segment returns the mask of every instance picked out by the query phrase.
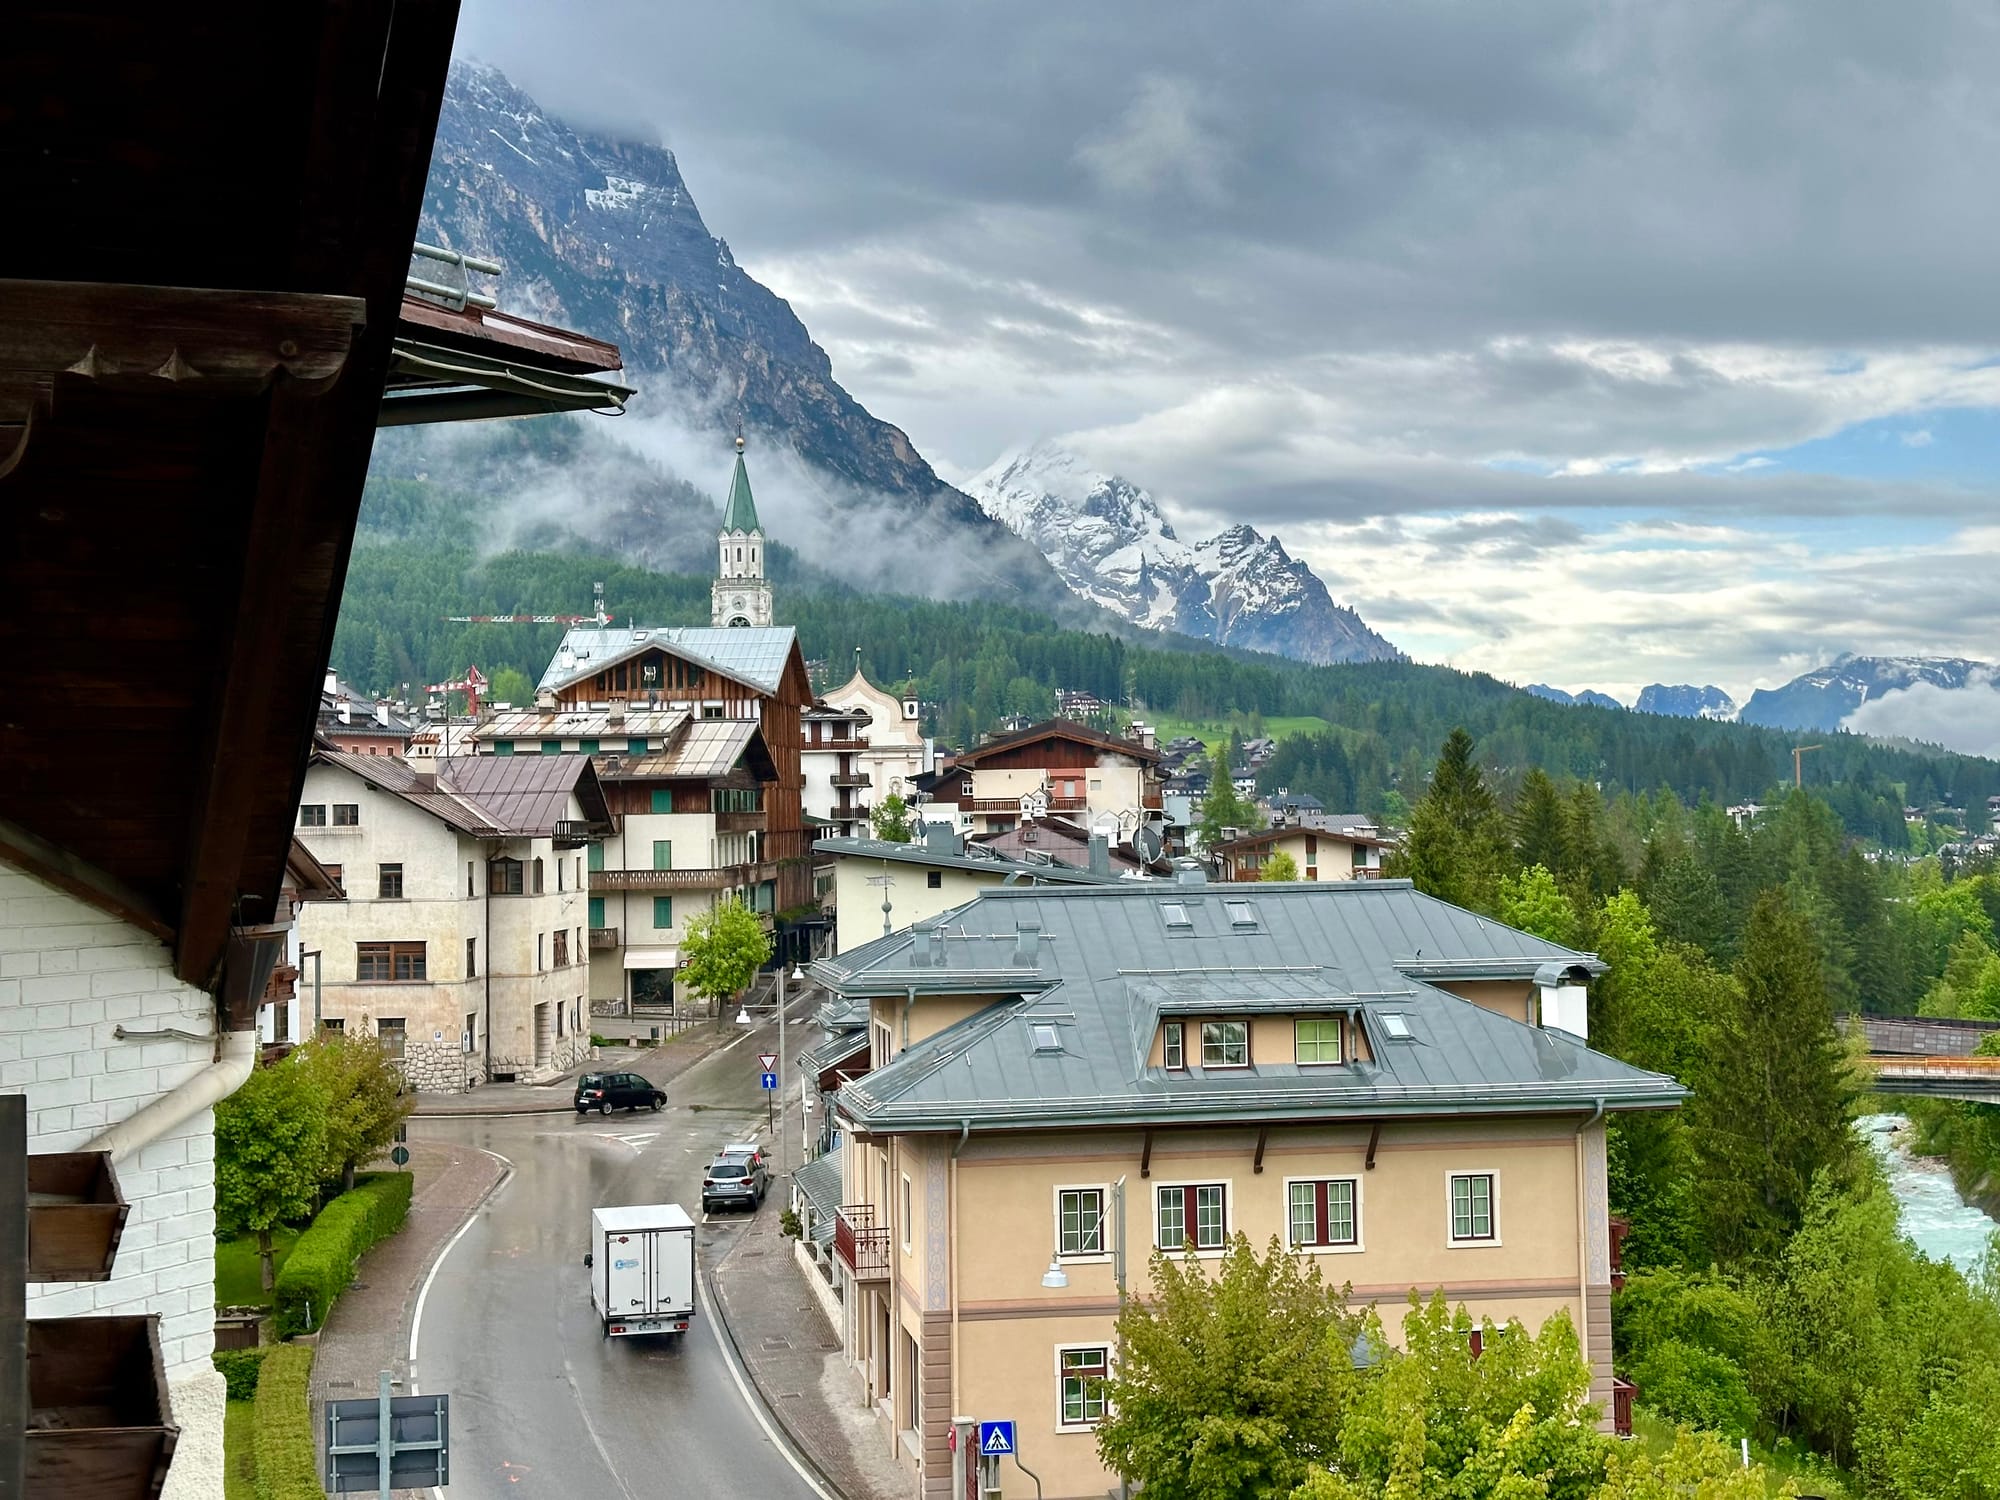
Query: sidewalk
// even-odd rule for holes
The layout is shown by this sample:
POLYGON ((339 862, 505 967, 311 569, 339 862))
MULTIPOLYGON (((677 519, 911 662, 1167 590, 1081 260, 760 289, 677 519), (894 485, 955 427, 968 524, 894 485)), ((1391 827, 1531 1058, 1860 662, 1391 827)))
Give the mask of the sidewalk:
POLYGON ((779 1232, 779 1214, 768 1210, 758 1214, 708 1277, 714 1309, 766 1408, 809 1462, 844 1500, 907 1500, 914 1491, 914 1478, 889 1455, 877 1418, 863 1407, 864 1387, 861 1375, 843 1362, 838 1332, 829 1324, 794 1255, 795 1241, 779 1232))
MULTIPOLYGON (((499 1159, 472 1147, 444 1141, 411 1140, 409 1169, 416 1178, 412 1207, 402 1231, 369 1252, 358 1267, 358 1278, 336 1303, 319 1336, 311 1383, 313 1430, 323 1443, 325 1400, 373 1397, 380 1371, 387 1368, 397 1379, 408 1379, 409 1315, 427 1272, 443 1248, 498 1183, 503 1169, 499 1159)), ((428 1491, 396 1491, 398 1495, 424 1496, 428 1491)))
POLYGON ((545 1084, 492 1083, 480 1085, 463 1094, 421 1094, 412 1114, 420 1118, 487 1115, 562 1113, 572 1110, 576 1079, 586 1072, 635 1071, 657 1084, 664 1084, 740 1033, 738 1028, 709 1021, 688 1029, 652 1048, 607 1047, 598 1049, 599 1058, 545 1084))

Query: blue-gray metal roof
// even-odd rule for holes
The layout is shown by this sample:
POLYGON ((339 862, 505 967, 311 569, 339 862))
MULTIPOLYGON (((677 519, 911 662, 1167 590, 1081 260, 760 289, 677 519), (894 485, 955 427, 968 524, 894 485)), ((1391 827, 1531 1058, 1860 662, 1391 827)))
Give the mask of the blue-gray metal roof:
MULTIPOLYGON (((829 837, 815 841, 814 852, 857 858, 875 859, 935 868, 949 868, 1057 883, 1099 884, 1123 878, 1119 875, 1096 873, 1081 867, 1010 859, 994 853, 949 853, 933 848, 921 839, 906 843, 859 837, 829 837)), ((985 846, 976 844, 969 847, 984 850, 985 846)))
POLYGON ((822 1218, 831 1221, 840 1206, 842 1190, 842 1146, 837 1146, 793 1172, 793 1182, 822 1218))
POLYGON ((947 914, 815 966, 821 980, 842 993, 989 993, 1008 997, 916 1045, 840 1092, 841 1112, 869 1130, 988 1128, 1171 1121, 1375 1118, 1396 1115, 1673 1106, 1685 1095, 1678 1083, 1599 1054, 1566 1033, 1518 1022, 1448 993, 1413 971, 1447 969, 1451 980, 1528 979, 1544 963, 1599 973, 1600 961, 1419 893, 1404 881, 1180 886, 1165 884, 990 889, 947 914), (1145 1063, 1161 1015, 1262 1013, 1344 1013, 1365 1031, 1371 1060, 1314 1067, 1253 1061, 1249 1069, 1203 1070, 1192 1044, 1189 1069, 1170 1072, 1145 1063), (1058 1047, 1037 1046, 1036 1027, 1053 1027, 1058 1047), (1392 1034, 1387 1015, 1400 1016, 1407 1040, 1392 1034))
POLYGON ((595 675, 609 665, 656 645, 769 693, 777 692, 796 637, 792 627, 660 627, 637 629, 575 627, 569 628, 537 687, 537 691, 558 691, 581 679, 595 675))

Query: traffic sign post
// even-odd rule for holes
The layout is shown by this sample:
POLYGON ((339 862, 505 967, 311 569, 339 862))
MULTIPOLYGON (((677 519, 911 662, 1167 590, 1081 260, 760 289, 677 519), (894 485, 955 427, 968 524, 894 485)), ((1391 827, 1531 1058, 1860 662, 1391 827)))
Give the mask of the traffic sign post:
POLYGON ((982 1421, 979 1425, 979 1452, 982 1457, 993 1458, 1014 1455, 1016 1451, 1015 1422, 1011 1420, 998 1421, 982 1421))
POLYGON ((767 1133, 775 1133, 774 1103, 778 1082, 778 1075, 773 1069, 776 1061, 775 1056, 762 1054, 764 1069, 760 1074, 760 1087, 766 1093, 767 1105, 767 1133))
POLYGON ((375 1490, 381 1500, 388 1500, 392 1489, 440 1488, 449 1484, 448 1395, 393 1396, 391 1375, 382 1371, 377 1398, 326 1402, 325 1489, 332 1494, 375 1490))

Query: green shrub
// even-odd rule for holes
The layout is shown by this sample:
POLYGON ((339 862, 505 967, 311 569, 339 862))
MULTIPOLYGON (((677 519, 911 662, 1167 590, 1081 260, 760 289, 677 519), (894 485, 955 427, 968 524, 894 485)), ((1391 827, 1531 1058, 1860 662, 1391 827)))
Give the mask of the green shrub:
POLYGON ((214 1352, 212 1356, 215 1367, 224 1375, 227 1386, 227 1399, 231 1401, 247 1401, 252 1399, 258 1387, 262 1362, 272 1350, 268 1347, 214 1352))
POLYGON ((254 1403, 255 1490, 259 1500, 323 1500, 311 1421, 309 1381, 314 1351, 304 1346, 288 1345, 271 1348, 263 1362, 254 1403))
POLYGON ((278 1334, 286 1338, 322 1327, 331 1305, 351 1282, 359 1260, 372 1247, 398 1230, 407 1216, 414 1181, 408 1173, 363 1174, 354 1189, 333 1199, 298 1239, 273 1289, 278 1334))
POLYGON ((1675 1422, 1735 1439, 1752 1434, 1758 1410, 1743 1372, 1731 1359, 1671 1337, 1653 1345, 1633 1371, 1641 1401, 1675 1422))

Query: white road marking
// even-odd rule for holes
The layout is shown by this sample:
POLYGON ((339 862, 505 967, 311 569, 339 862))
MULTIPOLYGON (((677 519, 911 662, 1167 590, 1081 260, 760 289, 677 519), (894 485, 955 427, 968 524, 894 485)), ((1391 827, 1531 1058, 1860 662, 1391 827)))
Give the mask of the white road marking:
POLYGON ((701 1311, 743 1401, 771 1443, 809 1489, 822 1500, 836 1500, 835 1496, 820 1484, 794 1453, 788 1440, 782 1437, 750 1388, 744 1373, 715 1321, 716 1315, 698 1275, 696 1285, 701 1311))
MULTIPOLYGON (((408 1357, 409 1374, 408 1387, 411 1394, 421 1394, 417 1373, 417 1362, 421 1323, 429 1291, 437 1274, 455 1246, 477 1219, 479 1211, 475 1209, 448 1242, 434 1261, 422 1284, 414 1311, 408 1357)), ((497 1152, 483 1151, 503 1163, 504 1173, 481 1201, 479 1208, 484 1208, 510 1181, 515 1169, 512 1161, 497 1152)), ((442 1488, 431 1487, 432 1500, 444 1500, 442 1488)))
POLYGON ((626 1500, 635 1500, 624 1481, 590 1418, 588 1404, 584 1399, 574 1377, 572 1363, 566 1358, 564 1362, 565 1379, 571 1389, 578 1413, 606 1469, 617 1483, 626 1500))

